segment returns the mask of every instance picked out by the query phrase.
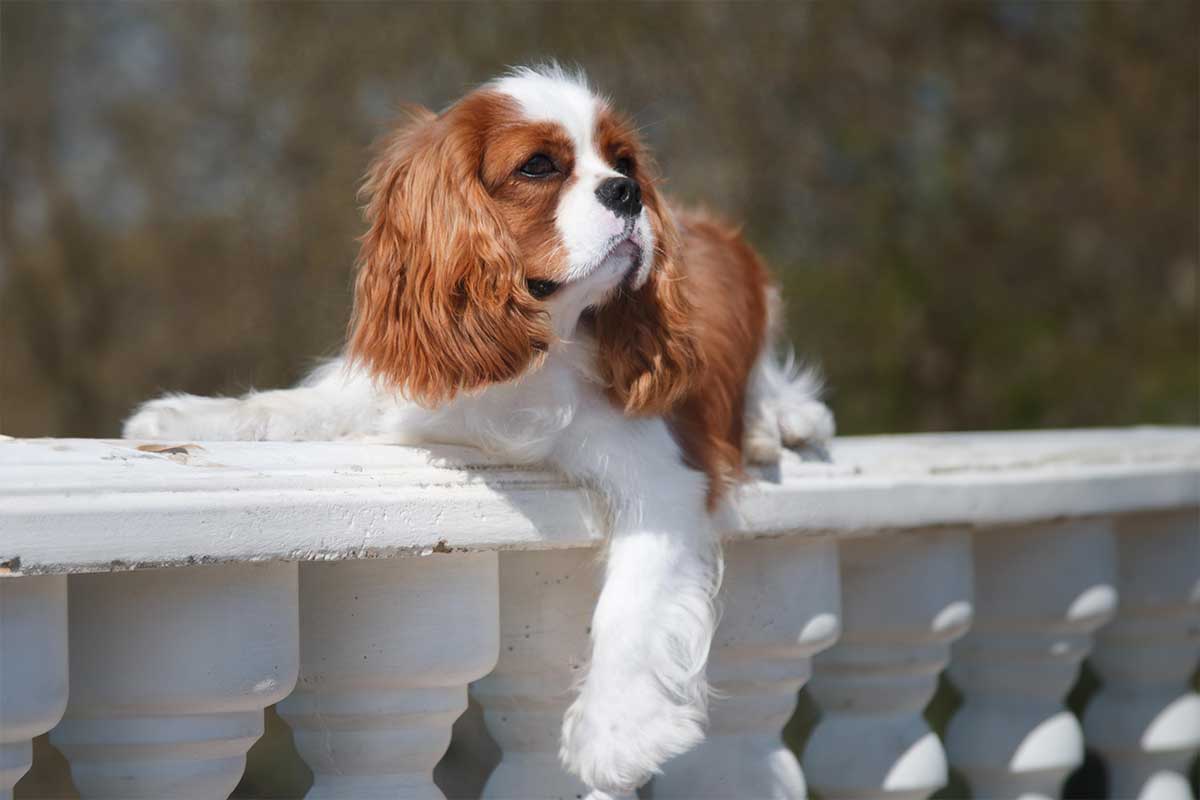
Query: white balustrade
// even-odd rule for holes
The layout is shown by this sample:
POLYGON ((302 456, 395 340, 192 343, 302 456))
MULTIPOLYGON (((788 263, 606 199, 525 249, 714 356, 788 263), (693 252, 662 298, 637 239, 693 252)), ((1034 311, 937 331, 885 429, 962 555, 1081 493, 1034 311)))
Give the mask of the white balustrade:
POLYGON ((30 768, 32 757, 31 739, 48 731, 59 721, 67 704, 68 684, 67 577, 59 576, 0 578, 0 800, 8 800, 16 783, 30 768))
POLYGON ((295 564, 276 562, 206 566, 71 576, 69 590, 70 694, 66 714, 50 739, 70 762, 73 780, 83 798, 210 799, 228 797, 243 773, 246 751, 263 732, 263 708, 287 696, 295 684, 297 665, 297 585, 295 564))
POLYGON ((301 571, 301 667, 296 689, 277 709, 292 728, 297 750, 315 773, 309 798, 442 798, 431 772, 450 744, 451 726, 467 705, 467 683, 488 673, 495 664, 498 638, 496 553, 432 554, 424 557, 303 564, 301 571))
POLYGON ((808 782, 824 798, 924 798, 947 783, 947 762, 941 743, 921 715, 936 689, 939 675, 950 659, 950 642, 966 633, 972 617, 972 566, 969 534, 961 530, 935 530, 843 541, 841 547, 843 594, 843 634, 832 650, 817 656, 810 692, 824 714, 803 753, 808 782))
POLYGON ((947 747, 952 763, 966 775, 975 797, 1057 798, 1064 778, 1084 760, 1084 739, 1078 720, 1062 704, 1092 646, 1092 633, 1112 616, 1117 602, 1114 541, 1108 520, 1086 521, 984 530, 974 534, 975 618, 973 630, 954 646, 950 674, 966 699, 947 729, 947 747))
MULTIPOLYGON (((518 469, 461 448, 422 449, 362 443, 174 443, 144 451, 134 442, 0 439, 0 799, 37 797, 29 740, 46 730, 68 761, 81 797, 223 798, 233 790, 270 702, 291 726, 297 751, 313 771, 312 798, 440 798, 432 777, 471 690, 501 757, 488 778, 466 758, 442 762, 439 779, 479 788, 487 798, 575 798, 587 792, 557 761, 561 718, 587 662, 590 621, 602 571, 600 529, 589 494, 551 473, 518 469)), ((708 666, 714 693, 707 741, 667 764, 643 798, 802 798, 808 784, 824 798, 925 798, 945 782, 948 762, 966 776, 975 797, 1054 798, 1088 742, 1103 759, 1114 796, 1154 800, 1191 799, 1186 770, 1200 747, 1200 698, 1190 688, 1200 651, 1200 428, 842 438, 832 444, 832 463, 809 463, 792 456, 741 491, 727 540, 721 618, 708 666), (821 713, 799 763, 779 737, 805 681, 821 713), (921 716, 944 667, 964 697, 942 744, 921 716), (1086 656, 1103 683, 1080 723, 1062 704, 1086 656)))
POLYGON ((1200 654, 1200 516, 1193 509, 1185 512, 1131 515, 1120 518, 1117 523, 1118 581, 1120 603, 1115 620, 1100 631, 1090 662, 1104 685, 1086 709, 1084 727, 1089 743, 1105 757, 1110 796, 1143 800, 1188 800, 1193 797, 1186 773, 1200 748, 1200 697, 1189 685, 1200 654))
POLYGON ((588 794, 583 783, 563 769, 559 761, 559 735, 563 714, 573 698, 572 689, 582 677, 587 660, 592 613, 598 593, 601 569, 595 551, 588 549, 500 553, 500 636, 499 659, 493 672, 472 686, 472 694, 483 708, 486 727, 502 751, 501 761, 490 776, 482 794, 485 798, 541 800, 551 798, 574 798, 588 794))
POLYGON ((653 782, 654 800, 701 798, 758 798, 783 800, 805 796, 805 781, 796 757, 782 744, 781 731, 796 707, 798 689, 810 678, 812 655, 832 645, 838 636, 840 613, 837 546, 833 540, 807 540, 803 537, 735 542, 726 547, 724 588, 721 597, 722 615, 710 655, 709 676, 714 692, 707 739, 694 749, 672 760, 653 782))

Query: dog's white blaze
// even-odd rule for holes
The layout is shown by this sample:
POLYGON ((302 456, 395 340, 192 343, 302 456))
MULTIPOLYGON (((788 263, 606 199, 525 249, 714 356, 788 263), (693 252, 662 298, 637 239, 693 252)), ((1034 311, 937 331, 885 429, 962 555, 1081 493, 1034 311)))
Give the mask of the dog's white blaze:
POLYGON ((528 68, 520 68, 493 82, 490 87, 501 93, 508 95, 518 102, 528 119, 560 122, 577 145, 583 142, 591 142, 597 104, 597 99, 582 78, 574 76, 559 68, 538 71, 528 68))

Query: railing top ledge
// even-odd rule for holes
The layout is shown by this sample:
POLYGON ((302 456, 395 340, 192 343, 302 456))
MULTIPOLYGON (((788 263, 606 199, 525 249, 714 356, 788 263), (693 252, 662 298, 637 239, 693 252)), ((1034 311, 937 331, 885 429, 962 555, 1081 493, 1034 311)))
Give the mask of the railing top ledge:
MULTIPOLYGON (((166 443, 65 439, 0 439, 0 575, 76 572, 241 560, 321 560, 457 550, 586 546, 600 539, 586 493, 550 472, 516 468, 461 447, 416 448, 354 442, 268 443, 166 443)), ((1200 505, 1200 429, 1183 427, 849 437, 835 440, 831 463, 807 462, 792 454, 740 493, 736 536, 853 533, 952 525, 995 525, 1200 505)))

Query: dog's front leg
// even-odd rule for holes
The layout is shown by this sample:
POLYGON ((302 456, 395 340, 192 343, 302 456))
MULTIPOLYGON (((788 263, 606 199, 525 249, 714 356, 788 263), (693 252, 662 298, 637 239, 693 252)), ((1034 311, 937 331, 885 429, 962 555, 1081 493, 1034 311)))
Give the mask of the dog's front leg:
POLYGON ((124 423, 123 436, 130 439, 184 439, 218 441, 286 441, 325 440, 376 434, 386 411, 396 403, 377 389, 366 375, 337 360, 320 367, 298 386, 287 389, 250 392, 240 397, 205 397, 182 393, 170 394, 142 403, 124 423))
POLYGON ((556 449, 553 459, 565 472, 590 484, 604 495, 609 509, 611 533, 604 582, 593 618, 591 663, 579 694, 565 716, 561 753, 565 765, 599 793, 625 797, 650 778, 666 760, 694 746, 703 738, 708 694, 705 666, 715 625, 713 598, 720 580, 719 546, 712 521, 705 509, 706 477, 684 466, 680 450, 661 419, 629 419, 607 406, 581 415, 556 449))

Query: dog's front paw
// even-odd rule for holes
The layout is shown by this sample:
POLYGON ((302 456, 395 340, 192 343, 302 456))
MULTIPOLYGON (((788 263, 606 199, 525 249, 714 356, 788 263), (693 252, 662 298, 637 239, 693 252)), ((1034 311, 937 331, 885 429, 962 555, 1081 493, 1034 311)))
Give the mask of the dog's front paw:
POLYGON ((122 436, 126 439, 143 439, 152 440, 176 438, 187 438, 186 434, 181 431, 184 415, 178 407, 178 398, 171 396, 165 396, 144 403, 123 423, 122 436))
POLYGON ((637 788, 648 781, 668 759, 692 748, 704 738, 705 710, 701 707, 677 702, 665 696, 651 675, 627 683, 623 691, 603 692, 584 690, 567 711, 564 720, 560 757, 566 768, 595 790, 593 797, 634 797, 637 788))
POLYGON ((221 435, 219 421, 232 418, 238 401, 231 398, 208 398, 189 395, 171 394, 143 403, 123 424, 122 437, 128 439, 163 440, 237 438, 221 435))

